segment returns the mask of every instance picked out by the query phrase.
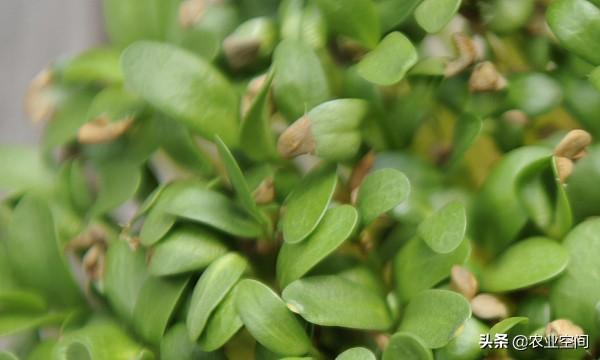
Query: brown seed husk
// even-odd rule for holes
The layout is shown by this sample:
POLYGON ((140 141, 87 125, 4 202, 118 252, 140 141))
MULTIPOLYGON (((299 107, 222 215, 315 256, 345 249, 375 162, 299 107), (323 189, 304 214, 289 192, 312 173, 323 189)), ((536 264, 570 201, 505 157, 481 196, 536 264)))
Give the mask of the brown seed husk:
POLYGON ((254 101, 256 97, 265 84, 268 78, 268 74, 264 74, 254 78, 249 82, 245 92, 242 98, 241 109, 241 113, 243 117, 247 113, 254 101))
POLYGON ((283 132, 279 137, 277 147, 279 154, 285 158, 290 158, 304 154, 314 154, 316 150, 316 145, 313 133, 311 127, 311 120, 305 115, 296 121, 283 132))
POLYGON ((273 177, 268 177, 262 181, 252 194, 254 199, 257 204, 267 204, 272 202, 275 197, 275 189, 273 177))
POLYGON ((561 336, 579 336, 584 335, 583 329, 567 319, 557 319, 547 324, 545 331, 545 336, 554 336, 560 339, 561 336))
POLYGON ((477 50, 474 41, 467 35, 463 33, 456 33, 452 35, 452 39, 458 52, 459 56, 447 64, 445 70, 445 77, 451 77, 463 71, 475 61, 477 57, 477 50))
POLYGON ((566 134, 564 138, 558 143, 554 149, 554 155, 560 157, 565 157, 574 160, 580 159, 585 154, 587 146, 591 144, 592 138, 590 134, 586 131, 579 129, 575 129, 566 134))
POLYGON ((233 69, 239 69, 252 64, 256 62, 259 54, 261 44, 258 39, 250 38, 240 38, 235 35, 226 38, 223 43, 223 51, 228 62, 233 69))
POLYGON ((501 300, 497 297, 491 294, 482 293, 476 296, 470 301, 473 314, 479 318, 484 320, 497 319, 501 319, 505 318, 509 316, 509 310, 507 305, 501 300))
POLYGON ((47 92, 52 84, 53 78, 54 77, 51 69, 45 68, 33 78, 29 85, 28 89, 25 96, 24 107, 25 112, 34 123, 39 123, 47 120, 52 117, 56 109, 54 103, 47 92))
POLYGON ((470 272, 464 267, 458 265, 454 265, 451 270, 451 281, 450 285, 451 289, 459 293, 469 300, 473 298, 477 294, 478 288, 478 284, 477 280, 474 275, 470 272))
POLYGON ((484 61, 476 65, 469 79, 469 87, 471 92, 475 92, 496 91, 504 89, 507 85, 507 81, 498 71, 493 63, 488 61, 484 61))
POLYGON ((557 156, 555 159, 558 176, 561 183, 565 183, 568 177, 572 174, 574 165, 573 161, 571 159, 564 157, 557 156))
POLYGON ((101 116, 81 126, 78 132, 77 137, 78 141, 83 144, 95 144, 109 142, 119 137, 128 130, 133 122, 133 118, 129 117, 119 121, 113 122, 104 116, 101 116))
POLYGON ((352 170, 348 184, 350 189, 355 190, 357 189, 373 166, 375 161, 375 152, 371 150, 364 156, 352 170))
POLYGON ((178 21, 179 25, 183 28, 188 28, 193 26, 197 22, 201 19, 204 14, 206 5, 204 0, 185 0, 180 4, 179 9, 178 21))

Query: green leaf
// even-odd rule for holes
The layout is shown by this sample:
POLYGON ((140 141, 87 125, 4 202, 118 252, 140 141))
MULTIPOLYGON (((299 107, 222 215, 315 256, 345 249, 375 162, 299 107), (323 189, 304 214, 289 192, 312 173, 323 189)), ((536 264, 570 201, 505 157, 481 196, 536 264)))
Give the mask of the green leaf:
POLYGON ((385 330, 392 325, 392 320, 384 298, 375 294, 368 288, 360 286, 353 282, 336 275, 330 276, 315 276, 294 281, 284 289, 282 296, 288 307, 299 314, 309 322, 323 326, 335 326, 358 329, 371 330, 385 330))
POLYGON ((52 339, 48 339, 40 342, 35 346, 27 356, 26 360, 43 360, 52 359, 54 348, 58 340, 52 339))
POLYGON ((560 244, 553 240, 541 237, 534 237, 519 242, 513 245, 501 254, 500 258, 493 263, 485 267, 481 277, 481 288, 486 291, 495 292, 499 292, 510 291, 528 287, 547 281, 555 277, 564 271, 569 261, 569 255, 566 249, 560 244))
POLYGON ((531 116, 536 116, 548 111, 562 102, 562 91, 559 83, 551 77, 542 73, 527 73, 514 76, 509 81, 507 100, 510 106, 523 111, 531 116))
POLYGON ((418 61, 418 55, 415 48, 411 42, 406 36, 399 32, 392 32, 382 39, 375 49, 364 56, 357 66, 357 71, 360 76, 373 83, 380 85, 391 85, 396 83, 403 79, 406 73, 418 61))
POLYGON ((416 9, 414 15, 417 22, 423 29, 429 33, 436 33, 442 30, 447 25, 457 12, 461 4, 461 0, 424 0, 416 9))
POLYGON ((243 209, 239 207, 227 197, 219 193, 205 189, 199 186, 188 186, 180 188, 173 192, 166 201, 163 209, 166 213, 204 224, 235 236, 254 238, 262 234, 262 230, 258 224, 252 219, 247 216, 243 209))
POLYGON ((35 148, 21 145, 6 145, 2 144, 0 147, 0 172, 3 176, 0 176, 0 191, 8 192, 8 194, 21 192, 28 189, 35 188, 49 188, 53 176, 49 168, 43 161, 41 155, 35 148))
POLYGON ((324 14, 329 26, 336 33, 347 36, 357 41, 368 48, 375 47, 380 37, 380 27, 379 20, 374 3, 369 0, 318 0, 317 3, 324 14))
POLYGON ((59 242, 53 216, 46 202, 40 198, 33 195, 24 196, 14 210, 7 237, 4 242, 6 247, 6 253, 14 274, 20 282, 19 284, 36 290, 43 294, 53 303, 65 306, 79 305, 82 299, 78 288, 62 254, 62 248, 59 242))
POLYGON ((296 120, 308 110, 325 101, 331 96, 327 77, 320 60, 314 51, 308 46, 301 42, 292 40, 283 40, 277 47, 273 56, 274 75, 273 84, 273 94, 278 110, 289 120, 296 120))
POLYGON ((141 181, 141 169, 135 164, 124 162, 110 162, 110 163, 97 164, 96 168, 98 172, 98 183, 99 191, 96 199, 91 211, 92 214, 99 215, 114 209, 132 198, 139 188, 141 181))
POLYGON ((0 313, 4 313, 12 311, 21 312, 42 312, 47 310, 47 305, 46 300, 37 293, 29 291, 16 289, 4 289, 0 288, 0 313))
POLYGON ((487 26, 496 33, 501 34, 507 34, 525 26, 529 21, 535 9, 535 0, 489 0, 481 3, 480 8, 481 14, 487 26))
POLYGON ((186 323, 190 337, 194 341, 198 339, 205 329, 210 316, 237 282, 246 270, 248 265, 245 259, 239 255, 234 253, 230 253, 213 262, 202 275, 196 284, 192 295, 191 302, 188 312, 186 323))
POLYGON ((19 360, 19 359, 16 355, 11 352, 7 351, 0 351, 0 360, 19 360))
POLYGON ((151 352, 133 341, 122 329, 119 325, 106 320, 97 320, 77 330, 64 334, 55 347, 54 355, 54 359, 59 360, 104 360, 127 359, 151 360, 155 358, 151 352))
POLYGON ((409 300, 423 290, 430 288, 449 276, 453 265, 464 263, 470 254, 470 242, 465 238, 460 245, 452 252, 445 254, 438 253, 432 250, 420 237, 415 237, 408 241, 396 256, 394 260, 394 274, 396 282, 396 288, 400 297, 404 301, 409 300))
POLYGON ((600 21, 600 9, 598 5, 586 0, 556 0, 551 3, 546 13, 546 19, 552 31, 560 41, 562 46, 594 65, 600 65, 600 21))
POLYGON ((600 66, 597 66, 590 74, 590 80, 595 87, 598 92, 600 92, 600 66))
POLYGON ((132 44, 122 53, 121 64, 127 86, 129 87, 154 107, 180 121, 194 131, 211 140, 214 135, 218 135, 229 145, 235 145, 238 140, 239 121, 238 106, 238 98, 230 83, 220 72, 207 62, 186 51, 171 45, 144 41, 132 44))
POLYGON ((457 335, 457 331, 471 315, 471 310, 468 301, 461 295, 451 291, 434 289, 436 290, 425 290, 414 297, 409 303, 405 309, 399 329, 401 331, 409 332, 417 336, 423 340, 426 346, 433 349, 443 347, 457 335))
POLYGON ((106 118, 111 121, 119 121, 137 115, 142 109, 144 104, 139 98, 128 92, 120 86, 112 86, 104 89, 97 94, 90 105, 86 118, 89 120, 93 120, 99 118, 106 118))
POLYGON ((600 263, 598 259, 600 252, 600 219, 590 219, 581 223, 568 234, 563 243, 572 260, 569 264, 564 274, 556 281, 551 289, 550 300, 554 318, 567 318, 583 328, 590 338, 596 338, 600 332, 600 324, 595 320, 597 304, 600 300, 600 289, 597 285, 600 281, 600 263))
POLYGON ((445 254, 452 252, 459 246, 465 237, 467 225, 466 211, 464 205, 459 201, 452 201, 445 205, 434 213, 421 222, 418 228, 418 234, 432 250, 438 253, 445 254))
POLYGON ((406 19, 408 19, 415 9, 423 0, 382 0, 375 2, 375 4, 381 24, 381 28, 384 33, 389 31, 404 23, 406 19))
POLYGON ((217 136, 215 140, 220 158, 225 168, 229 181, 234 189, 242 205, 249 215, 255 218, 259 222, 265 222, 264 217, 258 208, 256 203, 249 189, 244 176, 237 162, 223 141, 217 136))
POLYGON ((472 317, 466 321, 460 334, 453 339, 443 348, 436 350, 435 356, 436 360, 476 360, 481 359, 482 351, 483 351, 479 342, 480 336, 489 332, 489 328, 478 320, 472 317))
POLYGON ((76 138, 79 129, 88 119, 87 115, 90 106, 96 94, 92 90, 72 92, 61 102, 51 120, 46 124, 42 138, 43 149, 51 149, 66 143, 72 141, 76 138))
POLYGON ((89 83, 112 84, 122 83, 123 77, 119 63, 120 52, 115 49, 109 48, 94 48, 86 51, 72 59, 68 60, 64 67, 59 68, 59 70, 62 80, 68 83, 89 83))
POLYGON ((153 344, 158 345, 166 329, 187 286, 189 278, 162 278, 150 276, 146 278, 145 283, 141 286, 133 312, 133 324, 136 331, 145 341, 153 344))
POLYGON ((260 90, 254 99, 243 119, 241 127, 240 146, 247 156, 254 160, 261 161, 277 158, 275 144, 271 128, 269 113, 269 102, 271 87, 274 75, 270 73, 260 90))
POLYGON ((13 335, 47 325, 51 325, 60 324, 65 318, 67 314, 62 312, 38 313, 30 313, 10 312, 5 314, 0 314, 0 337, 3 337, 13 335))
POLYGON ((344 351, 335 358, 335 360, 376 360, 375 356, 369 349, 362 347, 355 347, 344 351))
POLYGON ((160 348, 160 359, 165 360, 187 360, 202 359, 204 354, 200 349, 197 344, 191 341, 188 334, 187 329, 184 323, 179 323, 172 326, 161 339, 160 348))
POLYGON ((405 359, 410 360, 433 360, 433 356, 431 350, 424 344, 423 340, 411 333, 405 332, 398 332, 390 337, 388 345, 383 353, 383 360, 405 359))
POLYGON ((337 183, 337 178, 336 167, 331 165, 325 165, 311 170, 294 189, 287 198, 284 203, 285 211, 281 221, 281 225, 285 242, 292 244, 300 242, 307 238, 317 227, 324 215, 334 193, 337 183))
POLYGON ((281 248, 277 260, 277 275, 280 285, 284 287, 291 282, 301 277, 341 245, 347 239, 352 235, 356 227, 358 220, 358 213, 354 208, 348 205, 342 205, 337 207, 327 210, 322 220, 312 234, 304 241, 300 243, 292 244, 285 242, 281 248))
POLYGON ((147 277, 146 266, 146 258, 145 254, 142 250, 132 251, 129 246, 125 241, 112 241, 108 248, 105 259, 105 270, 103 279, 104 287, 104 293, 113 311, 122 319, 126 321, 131 321, 140 290, 147 277))
POLYGON ((243 325, 242 321, 238 315, 235 306, 235 294, 236 288, 234 287, 227 295, 214 311, 210 317, 202 334, 199 340, 200 347, 205 351, 213 351, 221 347, 233 337, 243 325))
POLYGON ((382 214, 394 208, 407 199, 410 192, 410 184, 407 177, 401 172, 391 168, 383 168, 375 171, 367 175, 360 186, 358 193, 356 204, 362 219, 362 223, 365 225, 369 224, 382 214))
POLYGON ((463 158, 465 154, 477 139, 481 131, 483 124, 481 118, 469 113, 463 113, 458 119, 454 130, 453 141, 453 147, 452 154, 446 166, 450 169, 455 168, 463 158))
POLYGON ((235 296, 235 304, 239 315, 247 329, 258 342, 270 350, 281 355, 299 356, 308 353, 312 348, 311 342, 302 326, 275 292, 265 285, 255 280, 245 279, 238 284, 235 296))
POLYGON ((214 170, 213 165, 209 156, 204 150, 199 147, 194 137, 189 130, 182 125, 175 122, 168 118, 161 119, 164 130, 161 139, 161 145, 170 158, 190 172, 203 175, 214 175, 214 170))
POLYGON ((200 270, 204 268, 227 252, 227 248, 215 234, 208 231, 199 226, 189 224, 173 230, 157 245, 154 248, 150 259, 148 268, 150 273, 157 276, 171 275, 200 270))
POLYGON ((526 323, 529 321, 527 317, 510 317, 500 321, 493 325, 491 329, 490 328, 489 333, 493 338, 497 334, 504 334, 509 332, 507 331, 515 326, 522 323, 526 323))

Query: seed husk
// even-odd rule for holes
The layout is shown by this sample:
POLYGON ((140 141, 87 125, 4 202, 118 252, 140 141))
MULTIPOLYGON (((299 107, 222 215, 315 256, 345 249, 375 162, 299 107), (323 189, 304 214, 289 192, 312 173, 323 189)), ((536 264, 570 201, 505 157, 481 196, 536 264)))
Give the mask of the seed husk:
POLYGON ((48 93, 48 91, 53 81, 54 74, 49 68, 45 68, 32 79, 26 92, 24 106, 26 114, 27 114, 33 123, 40 123, 51 118, 56 110, 55 105, 48 93))
POLYGON ((311 120, 305 115, 288 127, 279 137, 277 147, 279 154, 285 158, 292 158, 299 155, 306 154, 314 154, 316 150, 316 145, 313 133, 311 127, 311 120))
POLYGON ((77 137, 78 141, 83 144, 95 144, 108 142, 114 140, 127 131, 133 122, 133 118, 129 117, 118 121, 110 121, 106 116, 101 116, 81 126, 78 132, 77 137))
POLYGON ((470 301, 473 314, 481 319, 487 320, 494 319, 501 319, 505 318, 509 316, 509 310, 507 305, 501 300, 497 297, 491 294, 482 293, 476 296, 470 301))
POLYGON ((463 71, 475 61, 477 57, 477 52, 475 43, 470 37, 463 33, 455 33, 452 37, 453 42, 458 52, 458 57, 447 64, 446 66, 444 75, 447 77, 453 76, 463 71))
POLYGON ((240 69, 255 62, 259 55, 261 45, 260 40, 252 38, 242 38, 234 35, 226 38, 223 43, 223 49, 226 59, 233 69, 240 69))
POLYGON ((575 129, 566 134, 564 138, 558 143, 554 149, 554 155, 561 157, 565 157, 572 160, 577 160, 582 158, 585 154, 587 146, 591 145, 592 139, 591 135, 587 131, 579 129, 575 129))
POLYGON ((565 183, 568 177, 572 174, 574 166, 574 164, 572 160, 568 158, 558 156, 560 157, 555 157, 557 171, 558 173, 559 179, 561 183, 565 183))
POLYGON ((556 337, 560 339, 561 336, 579 336, 584 334, 583 329, 571 321, 567 319, 557 319, 547 324, 545 331, 545 336, 552 336, 556 337))
POLYGON ((183 28, 188 28, 193 26, 197 22, 201 19, 204 14, 206 5, 204 0, 185 0, 180 4, 179 9, 179 14, 178 19, 179 25, 183 28))
POLYGON ((493 63, 488 61, 484 61, 476 65, 469 80, 469 87, 471 92, 475 92, 496 91, 504 89, 507 85, 507 81, 498 71, 493 63))
POLYGON ((257 204, 267 204, 272 202, 275 197, 275 190, 274 181, 273 177, 269 177, 264 179, 254 191, 252 195, 254 199, 257 204))
POLYGON ((451 281, 450 285, 451 289, 455 291, 460 293, 468 299, 472 299, 477 294, 478 288, 478 282, 474 275, 470 272, 464 267, 458 265, 454 265, 451 270, 451 281))

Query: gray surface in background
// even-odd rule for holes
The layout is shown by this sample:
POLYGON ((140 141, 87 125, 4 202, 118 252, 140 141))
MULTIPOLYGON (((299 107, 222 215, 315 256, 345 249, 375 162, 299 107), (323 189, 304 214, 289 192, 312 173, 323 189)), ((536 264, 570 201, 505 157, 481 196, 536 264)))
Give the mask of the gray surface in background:
POLYGON ((103 41, 101 0, 0 0, 0 144, 32 144, 38 141, 41 126, 35 126, 28 120, 23 112, 23 97, 29 82, 40 70, 54 59, 74 54, 103 41))

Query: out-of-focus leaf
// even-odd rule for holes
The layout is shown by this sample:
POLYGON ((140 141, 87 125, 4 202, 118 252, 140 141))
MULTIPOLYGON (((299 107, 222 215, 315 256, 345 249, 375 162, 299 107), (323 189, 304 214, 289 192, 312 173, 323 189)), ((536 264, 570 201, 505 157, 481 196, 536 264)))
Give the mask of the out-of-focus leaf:
POLYGON ((335 360, 376 360, 375 355, 371 351, 366 348, 360 347, 355 347, 344 351, 335 358, 335 360))
POLYGON ((284 289, 282 296, 288 307, 299 314, 309 322, 324 326, 334 326, 370 330, 385 330, 392 325, 392 320, 384 298, 375 294, 368 288, 360 286, 355 283, 336 275, 330 276, 316 276, 297 280, 293 282, 284 289))
POLYGON ((458 10, 462 0, 424 0, 416 9, 414 14, 417 22, 423 29, 429 33, 436 33, 442 30, 447 25, 458 10))
POLYGON ((465 236, 467 225, 466 211, 464 205, 459 201, 452 201, 441 208, 423 221, 418 228, 418 234, 432 250, 438 253, 445 254, 452 252, 461 244, 465 236))
POLYGON ((238 281, 246 270, 248 264, 244 258, 234 253, 230 253, 213 262, 202 275, 196 284, 192 295, 190 307, 188 311, 186 323, 191 340, 197 340, 205 329, 210 316, 238 281))
POLYGON ((141 180, 141 171, 137 165, 125 162, 112 162, 110 163, 98 164, 96 168, 98 171, 99 192, 91 211, 94 214, 99 215, 114 209, 133 197, 139 188, 141 180))
POLYGON ((599 66, 595 68, 590 75, 590 80, 597 90, 600 92, 600 66, 599 66))
POLYGON ((521 74, 511 78, 509 82, 507 99, 511 106, 515 108, 523 111, 529 115, 534 116, 541 114, 560 104, 562 97, 562 93, 561 88, 557 81, 547 75, 540 73, 531 73, 527 74, 521 74))
POLYGON ((223 346, 226 342, 230 340, 243 325, 235 307, 235 294, 236 288, 234 287, 227 295, 214 311, 207 322, 206 327, 199 339, 200 347, 205 351, 213 351, 223 346))
POLYGON ((501 34, 509 33, 518 29, 526 25, 533 13, 535 8, 535 1, 531 0, 489 0, 479 3, 482 17, 487 26, 495 32, 501 34))
POLYGON ((41 326, 58 324, 65 319, 67 313, 60 312, 40 313, 32 313, 11 312, 4 314, 0 314, 0 337, 7 336, 34 329, 41 326))
POLYGON ((594 145, 588 149, 588 155, 583 159, 578 162, 568 180, 568 184, 566 190, 568 194, 569 200, 573 208, 573 213, 576 220, 580 221, 586 218, 600 213, 600 192, 594 191, 600 179, 600 146, 594 145))
POLYGON ((563 272, 569 261, 569 256, 567 251, 558 243, 550 239, 540 237, 536 237, 521 241, 513 245, 504 252, 497 261, 485 268, 481 277, 481 288, 486 291, 495 292, 509 291, 531 286, 551 279, 563 272))
POLYGON ((53 216, 45 200, 33 195, 26 195, 19 203, 13 213, 5 243, 8 258, 14 274, 23 286, 29 287, 45 295, 53 303, 61 305, 79 305, 81 301, 81 295, 61 253, 62 250, 57 237, 53 216))
POLYGON ((411 188, 407 177, 400 171, 390 168, 384 168, 374 171, 366 176, 359 188, 356 204, 362 219, 362 223, 366 225, 372 222, 380 215, 392 209, 407 199, 411 188))
POLYGON ((224 195, 213 191, 207 190, 200 186, 189 186, 174 191, 165 202, 164 209, 166 213, 204 224, 235 236, 254 238, 262 234, 262 230, 258 223, 246 215, 243 209, 239 207, 224 195))
POLYGON ((75 139, 79 128, 88 120, 87 114, 90 106, 96 94, 89 90, 85 90, 67 94, 69 95, 59 105, 56 112, 51 120, 46 125, 42 139, 43 149, 50 149, 62 145, 75 139))
POLYGON ((592 64, 596 65, 600 65, 600 30, 600 9, 597 4, 587 0, 558 0, 552 2, 546 13, 546 19, 552 31, 560 41, 562 46, 576 54, 592 64))
POLYGON ((600 219, 590 219, 575 227, 567 236, 564 241, 564 247, 568 250, 571 260, 565 272, 551 288, 550 299, 553 315, 557 318, 567 318, 583 328, 590 338, 595 338, 600 332, 599 324, 595 319, 596 308, 600 298, 600 289, 597 285, 600 281, 600 264, 597 260, 600 253, 600 219))
POLYGON ((15 289, 4 289, 0 288, 0 313, 3 313, 11 311, 34 312, 41 312, 47 309, 47 303, 45 299, 38 294, 30 291, 15 289))
POLYGON ((468 240, 464 239, 460 245, 452 252, 445 254, 437 253, 430 248, 420 237, 415 237, 406 244, 396 256, 394 263, 394 274, 396 282, 396 288, 402 301, 407 301, 422 291, 432 287, 450 275, 450 271, 453 265, 464 263, 470 253, 470 245, 468 240))
POLYGON ((69 83, 93 83, 110 84, 121 83, 124 79, 119 64, 119 60, 120 52, 115 49, 109 48, 96 48, 88 50, 70 60, 63 66, 59 70, 62 80, 69 83))
POLYGON ((336 187, 337 181, 337 175, 335 166, 325 165, 310 171, 294 189, 284 203, 285 211, 281 221, 281 225, 285 242, 292 244, 299 243, 308 237, 316 228, 323 217, 330 202, 336 187))
POLYGON ((371 0, 318 0, 317 3, 320 9, 322 10, 329 25, 333 31, 339 34, 347 36, 357 41, 368 48, 375 47, 380 37, 380 26, 375 5, 371 0))
POLYGON ((77 330, 68 333, 64 335, 55 347, 53 359, 60 360, 80 360, 84 359, 103 360, 126 359, 153 360, 154 356, 151 352, 133 341, 118 325, 106 320, 97 320, 77 330))
POLYGON ((140 289, 133 311, 133 324, 136 331, 145 341, 153 344, 158 345, 177 306, 188 283, 189 278, 164 278, 149 276, 146 279, 140 289))
POLYGON ((161 141, 162 147, 172 160, 185 168, 185 170, 204 175, 211 175, 215 172, 208 154, 199 147, 190 131, 182 125, 175 122, 169 119, 161 119, 162 125, 165 130, 162 134, 161 141))
POLYGON ((237 162, 223 141, 217 136, 215 139, 219 155, 224 166, 229 180, 239 199, 242 205, 249 215, 253 217, 258 222, 265 222, 264 215, 260 212, 249 188, 245 178, 237 162))
POLYGON ((269 113, 269 96, 271 89, 271 85, 273 78, 273 73, 268 75, 267 79, 254 99, 250 107, 244 117, 241 127, 240 143, 241 147, 248 156, 254 160, 261 161, 275 158, 277 155, 270 122, 269 113))
POLYGON ((179 323, 172 326, 161 339, 160 348, 160 359, 165 360, 186 360, 203 359, 206 354, 201 350, 197 344, 190 340, 185 324, 179 323))
POLYGON ((135 251, 131 250, 126 242, 122 241, 114 241, 109 245, 105 260, 105 269, 103 281, 104 285, 104 292, 114 312, 121 318, 127 321, 131 321, 135 305, 142 286, 147 278, 145 253, 140 250, 135 251))
POLYGON ((396 27, 404 22, 412 14, 415 9, 423 0, 382 0, 375 2, 375 4, 381 25, 381 29, 384 33, 396 27))
POLYGON ((142 41, 129 46, 123 53, 121 59, 121 65, 125 78, 126 85, 154 107, 166 113, 208 139, 212 139, 214 135, 218 135, 229 145, 237 145, 239 127, 238 98, 233 88, 226 78, 210 64, 192 54, 173 45, 142 41))
POLYGON ((357 66, 357 72, 364 78, 369 81, 379 85, 392 85, 402 80, 406 73, 417 61, 418 55, 414 46, 406 36, 399 32, 392 32, 382 39, 375 49, 363 57, 357 66))
POLYGON ((112 87, 107 87, 98 93, 90 105, 87 115, 87 120, 93 120, 99 118, 106 118, 111 121, 118 121, 135 116, 143 108, 143 102, 138 98, 129 92, 125 91, 121 86, 114 86, 112 87))
POLYGON ((435 358, 441 360, 477 360, 481 358, 482 349, 479 341, 481 334, 485 334, 489 332, 489 328, 471 316, 465 323, 461 332, 444 347, 435 351, 435 358))
POLYGON ((289 0, 287 1, 282 1, 279 10, 280 26, 281 38, 299 40, 309 45, 313 48, 318 49, 322 48, 326 45, 327 39, 327 25, 321 11, 316 4, 309 2, 305 5, 306 1, 302 0, 289 0))
POLYGON ((405 359, 418 360, 433 360, 433 356, 431 351, 424 343, 424 341, 414 334, 407 332, 398 332, 390 337, 388 345, 383 353, 383 360, 405 359))
POLYGON ((309 109, 327 100, 330 96, 330 91, 328 81, 322 65, 316 53, 309 47, 301 42, 292 40, 284 40, 277 47, 273 56, 274 75, 273 84, 273 95, 278 108, 288 120, 296 120, 309 109))
POLYGON ((405 309, 400 325, 399 330, 411 333, 421 338, 428 348, 440 348, 448 344, 453 338, 457 336, 457 331, 466 321, 471 315, 471 310, 468 301, 461 295, 452 291, 442 290, 426 290, 415 296, 409 303, 405 309))
POLYGON ((481 131, 483 123, 479 117, 469 113, 463 113, 457 120, 454 131, 453 140, 453 148, 451 157, 446 166, 451 169, 457 166, 463 158, 465 154, 477 139, 481 131))
POLYGON ((41 342, 35 346, 27 356, 26 360, 44 360, 51 359, 54 351, 54 348, 58 340, 53 339, 49 339, 41 342))
POLYGON ((311 342, 300 323, 288 309, 283 301, 267 286, 255 280, 246 279, 239 282, 235 296, 235 305, 239 315, 247 329, 258 342, 275 353, 283 355, 299 356, 308 353, 312 348, 311 342))
POLYGON ((523 323, 527 323, 529 318, 523 317, 510 317, 500 321, 493 325, 489 332, 492 337, 496 334, 503 334, 508 333, 508 331, 518 324, 523 323))
POLYGON ((44 189, 50 187, 53 176, 49 168, 43 161, 41 155, 35 148, 21 145, 0 145, 0 182, 0 190, 9 193, 17 193, 29 189, 44 189))
POLYGON ((358 220, 358 215, 356 210, 348 205, 343 205, 327 210, 322 220, 313 233, 303 242, 294 244, 288 243, 284 243, 279 253, 277 261, 277 275, 279 282, 283 287, 302 276, 341 245, 353 232, 356 227, 358 220))
POLYGON ((148 268, 149 272, 154 275, 159 276, 171 275, 193 271, 200 270, 204 268, 227 252, 227 247, 220 241, 219 237, 199 226, 193 225, 185 225, 170 232, 159 244, 154 247, 148 268))

